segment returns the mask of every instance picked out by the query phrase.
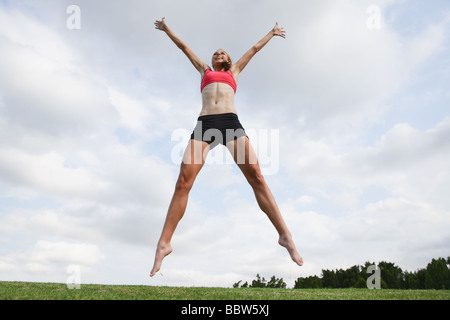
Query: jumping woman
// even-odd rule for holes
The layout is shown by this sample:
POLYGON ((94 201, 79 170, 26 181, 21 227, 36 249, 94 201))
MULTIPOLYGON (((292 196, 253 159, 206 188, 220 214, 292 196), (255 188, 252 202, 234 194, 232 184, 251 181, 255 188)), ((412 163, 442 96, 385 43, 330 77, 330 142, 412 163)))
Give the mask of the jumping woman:
POLYGON ((262 211, 266 214, 276 229, 279 235, 278 243, 287 249, 293 261, 301 267, 303 260, 297 251, 290 233, 283 219, 276 202, 261 172, 255 153, 245 132, 238 118, 234 103, 234 97, 237 87, 237 80, 240 73, 258 51, 262 49, 274 36, 285 38, 285 31, 276 24, 272 30, 233 64, 227 52, 221 49, 217 50, 213 55, 211 63, 213 70, 196 55, 167 25, 163 17, 162 21, 155 21, 155 28, 165 32, 168 36, 188 58, 201 75, 202 109, 190 140, 184 153, 176 186, 157 247, 154 263, 150 276, 154 276, 160 269, 163 259, 172 252, 171 241, 174 232, 186 209, 189 193, 198 174, 204 164, 208 152, 219 143, 225 145, 232 155, 236 163, 253 189, 257 202, 262 211))

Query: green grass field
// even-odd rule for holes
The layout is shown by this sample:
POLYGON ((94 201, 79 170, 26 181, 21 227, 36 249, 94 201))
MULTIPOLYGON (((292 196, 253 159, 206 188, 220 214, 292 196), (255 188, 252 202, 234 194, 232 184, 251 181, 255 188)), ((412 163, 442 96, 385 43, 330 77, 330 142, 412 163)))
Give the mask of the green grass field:
POLYGON ((395 290, 383 289, 379 290, 359 289, 282 289, 256 288, 215 288, 193 287, 165 287, 121 285, 102 285, 82 284, 80 289, 68 289, 66 284, 51 283, 5 282, 0 282, 0 300, 7 300, 450 300, 450 290, 395 290))

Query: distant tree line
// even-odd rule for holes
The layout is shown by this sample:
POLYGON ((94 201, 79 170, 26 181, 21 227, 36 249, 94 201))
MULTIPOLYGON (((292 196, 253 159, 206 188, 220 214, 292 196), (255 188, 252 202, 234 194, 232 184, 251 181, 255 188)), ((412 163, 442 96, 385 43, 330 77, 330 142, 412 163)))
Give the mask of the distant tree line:
MULTIPOLYGON (((450 289, 450 256, 446 259, 442 258, 434 259, 425 268, 412 272, 404 271, 393 263, 389 262, 380 262, 377 267, 380 271, 380 287, 384 289, 450 289)), ((375 263, 366 262, 363 266, 357 265, 351 267, 345 270, 341 269, 331 270, 322 270, 321 278, 317 276, 299 277, 295 282, 294 289, 307 288, 367 288, 367 279, 372 276, 372 272, 366 272, 369 267, 375 265, 375 263)), ((274 276, 268 281, 260 277, 258 273, 255 280, 249 284, 246 282, 241 285, 242 280, 232 285, 235 288, 241 287, 258 288, 285 288, 286 284, 283 279, 279 279, 274 276)))
POLYGON ((248 282, 246 282, 240 286, 241 280, 234 284, 233 285, 234 288, 238 288, 239 286, 242 288, 248 288, 246 287, 253 288, 286 288, 286 284, 281 277, 280 279, 279 279, 274 276, 268 281, 263 277, 262 279, 259 274, 256 274, 256 279, 251 282, 251 284, 248 284, 248 282))

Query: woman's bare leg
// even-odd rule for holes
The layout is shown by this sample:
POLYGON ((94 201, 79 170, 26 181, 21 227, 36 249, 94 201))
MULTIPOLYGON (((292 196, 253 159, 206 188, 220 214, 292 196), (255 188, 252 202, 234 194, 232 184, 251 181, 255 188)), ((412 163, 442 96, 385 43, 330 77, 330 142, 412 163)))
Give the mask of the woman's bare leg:
POLYGON ((244 136, 237 139, 227 144, 227 147, 252 188, 254 192, 257 202, 262 211, 266 214, 276 229, 279 235, 279 244, 287 249, 293 261, 299 265, 303 265, 303 259, 297 251, 290 232, 280 212, 276 202, 261 172, 257 157, 250 143, 248 138, 244 136))
POLYGON ((186 209, 189 193, 196 178, 204 163, 206 156, 209 151, 209 145, 205 142, 190 140, 190 141, 185 151, 174 193, 169 207, 164 225, 157 247, 154 264, 150 274, 150 276, 154 276, 159 271, 163 258, 172 252, 172 248, 170 242, 174 232, 186 209))

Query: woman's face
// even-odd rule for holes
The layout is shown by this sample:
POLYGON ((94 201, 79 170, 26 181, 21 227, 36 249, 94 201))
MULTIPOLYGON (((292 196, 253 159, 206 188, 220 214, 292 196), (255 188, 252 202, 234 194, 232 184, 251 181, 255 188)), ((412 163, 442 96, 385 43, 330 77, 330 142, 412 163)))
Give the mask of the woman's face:
POLYGON ((214 68, 214 69, 219 68, 220 68, 225 64, 230 62, 230 60, 229 56, 224 50, 220 49, 213 54, 212 60, 212 64, 214 68))

